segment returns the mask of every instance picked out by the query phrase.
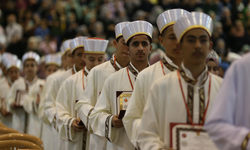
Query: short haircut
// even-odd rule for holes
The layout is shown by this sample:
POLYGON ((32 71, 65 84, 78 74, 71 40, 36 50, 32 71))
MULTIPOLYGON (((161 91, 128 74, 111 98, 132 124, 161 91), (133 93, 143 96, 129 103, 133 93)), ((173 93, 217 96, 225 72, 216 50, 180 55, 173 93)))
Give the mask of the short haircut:
MULTIPOLYGON (((146 35, 151 45, 152 41, 151 37, 150 37, 147 35, 146 35)), ((128 47, 133 37, 129 39, 126 44, 127 44, 128 47)), ((144 35, 144 34, 143 33, 143 35, 144 35)))

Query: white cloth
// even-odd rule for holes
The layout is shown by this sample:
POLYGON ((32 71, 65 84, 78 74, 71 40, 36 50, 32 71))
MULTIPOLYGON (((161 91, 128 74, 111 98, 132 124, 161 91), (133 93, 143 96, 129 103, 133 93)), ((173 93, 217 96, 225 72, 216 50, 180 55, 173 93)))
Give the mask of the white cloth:
MULTIPOLYGON (((8 111, 6 105, 7 107, 6 102, 6 97, 11 88, 11 84, 8 82, 7 78, 4 78, 4 80, 1 80, 0 83, 0 98, 1 102, 0 104, 0 108, 3 107, 4 104, 7 112, 8 111)), ((0 115, 0 119, 4 125, 10 128, 12 128, 12 115, 4 116, 0 115)))
MULTIPOLYGON (((140 126, 140 123, 142 115, 148 94, 151 86, 154 81, 167 74, 171 72, 172 68, 167 68, 164 64, 163 62, 161 66, 161 61, 158 61, 158 62, 151 66, 141 71, 136 79, 135 88, 132 95, 127 109, 125 115, 123 119, 124 126, 128 135, 129 138, 135 147, 137 147, 138 137, 138 130, 140 126)), ((170 65, 176 68, 179 68, 166 56, 164 56, 164 58, 168 63, 170 65)))
MULTIPOLYGON (((125 128, 118 128, 112 127, 112 119, 114 115, 119 115, 119 110, 121 109, 117 107, 117 99, 118 93, 116 92, 126 92, 130 91, 132 93, 133 90, 132 87, 135 84, 136 76, 129 70, 129 77, 127 72, 127 67, 126 67, 108 77, 103 87, 102 92, 98 100, 92 113, 89 118, 89 122, 94 133, 100 136, 105 137, 112 143, 107 143, 107 149, 110 150, 127 150, 136 149, 130 141, 125 130, 125 128), (130 77, 131 81, 131 83, 129 79, 129 78, 130 77)), ((131 65, 138 74, 138 71, 131 65)))
POLYGON ((18 36, 18 39, 21 39, 22 37, 23 29, 21 25, 17 23, 14 23, 11 25, 8 24, 6 27, 6 32, 7 40, 8 44, 9 42, 10 44, 13 37, 14 36, 18 36))
MULTIPOLYGON (((91 69, 91 70, 88 76, 87 84, 85 92, 86 92, 86 98, 79 100, 79 101, 76 105, 76 107, 78 114, 80 118, 88 129, 88 134, 90 134, 89 139, 89 150, 106 150, 106 147, 107 141, 105 138, 92 134, 91 128, 89 128, 88 120, 89 116, 95 105, 99 96, 100 96, 105 80, 112 74, 116 71, 110 60, 110 61, 105 62, 91 69)), ((120 68, 121 70, 121 66, 116 62, 116 67, 120 68)), ((114 55, 112 59, 113 61, 114 57, 114 55)))
MULTIPOLYGON (((24 78, 20 78, 14 82, 6 98, 7 106, 12 113, 12 128, 20 132, 20 133, 24 133, 26 129, 27 132, 30 127, 29 128, 28 121, 29 115, 26 115, 26 113, 24 109, 22 108, 16 108, 12 109, 11 106, 15 101, 16 97, 16 94, 18 90, 25 91, 26 89, 26 82, 24 78)), ((29 90, 32 89, 38 85, 35 84, 39 84, 41 79, 33 79, 35 80, 28 84, 27 85, 29 90)))
MULTIPOLYGON (((170 123, 187 123, 187 112, 183 98, 178 78, 177 71, 175 71, 155 81, 151 87, 144 109, 141 121, 139 132, 138 140, 140 149, 147 150, 163 148, 170 148, 170 123)), ((199 108, 200 105, 199 90, 204 87, 205 105, 207 107, 208 96, 209 82, 209 78, 207 78, 204 84, 200 84, 204 81, 202 77, 207 74, 207 67, 203 72, 198 79, 198 82, 194 85, 190 84, 184 80, 184 79, 180 74, 180 77, 184 94, 187 98, 188 85, 193 88, 193 104, 191 108, 193 112, 192 118, 195 125, 199 122, 199 115, 200 117, 199 108)), ((207 115, 210 115, 211 107, 219 89, 222 81, 223 80, 219 77, 209 73, 211 77, 211 82, 210 103, 208 109, 207 115)), ((193 77, 187 69, 183 68, 188 77, 193 77)))
POLYGON ((62 83, 64 81, 69 77, 73 74, 72 73, 73 69, 70 69, 66 71, 61 73, 57 73, 54 75, 50 77, 54 79, 51 79, 51 86, 48 87, 48 93, 45 97, 44 112, 52 126, 56 128, 56 130, 53 130, 53 134, 55 146, 55 150, 64 150, 65 148, 65 142, 59 138, 61 137, 57 131, 57 128, 56 121, 53 119, 58 117, 56 117, 56 109, 55 105, 57 94, 62 83))
POLYGON ((39 97, 42 93, 42 91, 44 84, 44 80, 38 79, 29 90, 28 95, 25 96, 24 104, 23 107, 24 109, 28 114, 27 126, 28 124, 27 133, 28 134, 33 135, 39 138, 41 138, 42 126, 42 121, 39 119, 37 114, 38 110, 38 106, 36 103, 36 101, 39 94, 39 97))
POLYGON ((43 121, 42 130, 43 131, 41 135, 41 140, 43 141, 44 145, 44 149, 46 150, 50 150, 55 149, 55 145, 56 145, 54 142, 56 138, 54 137, 53 136, 54 130, 56 134, 57 134, 56 130, 53 128, 47 117, 44 112, 45 99, 46 95, 48 95, 49 90, 52 86, 52 84, 51 83, 53 78, 56 74, 61 73, 64 71, 60 69, 54 73, 50 75, 46 78, 45 86, 44 86, 42 95, 40 97, 40 101, 38 109, 38 117, 43 121))
MULTIPOLYGON (((210 115, 206 121, 205 128, 209 134, 212 139, 220 150, 242 150, 241 146, 243 142, 246 137, 250 132, 250 118, 249 120, 250 112, 249 110, 250 102, 249 100, 250 96, 249 88, 250 90, 250 82, 249 78, 250 74, 250 66, 249 68, 250 60, 250 53, 245 55, 240 59, 236 61, 231 65, 227 71, 223 82, 220 90, 216 98, 210 115)), ((250 150, 250 145, 248 140, 248 144, 246 145, 246 149, 250 150)))
POLYGON ((85 66, 85 71, 81 70, 79 71, 75 74, 66 79, 62 84, 59 90, 56 100, 56 105, 58 120, 58 126, 61 139, 65 140, 66 142, 66 150, 80 150, 85 149, 85 144, 83 148, 83 138, 86 138, 86 132, 75 132, 72 128, 71 126, 74 120, 78 118, 75 109, 76 100, 83 99, 83 91, 85 90, 86 86, 87 78, 86 74, 90 73, 89 72, 85 66), (83 82, 85 87, 83 90, 83 82), (83 75, 83 71, 84 73, 84 78, 83 75))

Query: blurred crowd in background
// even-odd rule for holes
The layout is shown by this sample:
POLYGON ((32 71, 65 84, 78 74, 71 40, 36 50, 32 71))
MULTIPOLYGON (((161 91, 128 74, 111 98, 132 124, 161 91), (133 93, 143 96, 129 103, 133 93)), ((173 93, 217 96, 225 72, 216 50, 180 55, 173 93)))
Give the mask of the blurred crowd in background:
POLYGON ((231 63, 226 59, 229 52, 233 52, 242 55, 250 51, 250 0, 0 0, 0 48, 1 52, 6 51, 17 55, 20 59, 25 52, 30 51, 35 51, 41 56, 53 53, 60 51, 60 45, 64 40, 73 38, 77 36, 84 36, 104 38, 110 40, 107 52, 107 59, 109 59, 115 51, 113 44, 115 34, 114 29, 116 24, 123 21, 146 20, 154 25, 153 40, 153 51, 162 52, 164 51, 158 40, 159 32, 156 24, 156 20, 159 14, 166 10, 176 8, 182 8, 188 11, 197 11, 206 13, 211 16, 214 22, 214 26, 212 40, 214 44, 213 48, 221 58, 221 71, 224 72, 231 63))

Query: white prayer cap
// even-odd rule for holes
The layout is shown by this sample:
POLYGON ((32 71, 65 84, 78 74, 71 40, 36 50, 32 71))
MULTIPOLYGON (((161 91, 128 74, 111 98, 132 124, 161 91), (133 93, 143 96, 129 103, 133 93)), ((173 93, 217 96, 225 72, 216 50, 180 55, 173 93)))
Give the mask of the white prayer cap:
POLYGON ((122 33, 126 43, 134 36, 139 35, 146 35, 150 37, 152 39, 153 28, 152 24, 146 21, 134 21, 128 24, 123 28, 122 33))
POLYGON ((23 55, 22 60, 23 64, 27 59, 32 59, 36 61, 37 64, 39 64, 40 57, 37 53, 30 51, 31 52, 27 52, 23 55))
POLYGON ((46 67, 48 65, 56 65, 60 67, 61 65, 61 57, 56 54, 48 54, 50 55, 46 55, 45 58, 45 63, 46 67))
POLYGON ((120 22, 122 23, 118 23, 115 27, 115 32, 116 38, 115 36, 116 39, 120 37, 121 35, 122 37, 122 29, 128 24, 132 22, 120 22))
POLYGON ((157 25, 160 32, 161 35, 163 31, 163 30, 172 25, 181 17, 186 14, 190 14, 189 12, 183 9, 170 9, 172 10, 168 10, 160 14, 157 19, 157 25))
POLYGON ((6 67, 8 63, 9 60, 13 59, 17 59, 19 58, 15 55, 8 52, 4 52, 2 55, 2 65, 4 65, 6 67))
POLYGON ((98 38, 88 38, 83 41, 84 45, 84 48, 85 52, 83 53, 97 53, 104 54, 105 52, 109 41, 104 39, 98 38))
POLYGON ((65 41, 64 41, 61 46, 60 49, 60 50, 63 56, 67 51, 71 50, 70 49, 70 43, 72 40, 73 39, 69 39, 65 41))
POLYGON ((215 60, 215 62, 217 65, 218 67, 219 65, 219 57, 217 53, 213 50, 211 50, 211 52, 207 55, 206 62, 207 63, 211 58, 214 62, 215 60))
POLYGON ((7 64, 6 65, 6 70, 10 69, 10 68, 14 67, 20 70, 21 70, 21 66, 22 66, 21 60, 18 59, 14 57, 11 58, 13 59, 8 60, 7 64))
POLYGON ((203 13, 199 12, 192 12, 189 14, 185 15, 179 19, 178 19, 174 25, 174 31, 177 38, 179 42, 180 42, 182 38, 188 31, 192 29, 199 28, 204 29, 209 35, 211 37, 213 29, 213 21, 211 17, 203 13))
POLYGON ((77 49, 77 48, 84 47, 83 43, 84 39, 88 38, 89 37, 81 36, 79 37, 77 37, 73 39, 72 40, 70 43, 71 54, 72 53, 77 49))

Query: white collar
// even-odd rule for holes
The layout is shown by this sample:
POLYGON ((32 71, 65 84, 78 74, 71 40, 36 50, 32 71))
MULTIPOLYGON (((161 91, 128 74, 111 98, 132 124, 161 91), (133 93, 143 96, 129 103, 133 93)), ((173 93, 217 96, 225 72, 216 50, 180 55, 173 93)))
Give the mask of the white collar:
MULTIPOLYGON (((117 67, 119 67, 119 69, 122 69, 121 65, 118 63, 117 58, 115 62, 117 67)), ((113 61, 115 57, 115 54, 113 54, 112 57, 113 61)))
MULTIPOLYGON (((174 67, 179 68, 168 56, 164 55, 165 60, 171 65, 174 67)), ((165 66, 165 65, 164 64, 164 66, 165 66)))
MULTIPOLYGON (((199 76, 197 80, 197 83, 194 85, 198 85, 198 86, 202 85, 207 78, 208 73, 207 75, 208 69, 206 65, 205 68, 201 74, 199 76)), ((185 73, 187 77, 193 80, 195 80, 192 74, 189 70, 189 69, 184 66, 184 63, 182 63, 181 66, 185 73)))
POLYGON ((30 82, 28 81, 26 77, 25 78, 25 82, 27 85, 31 85, 37 81, 37 76, 35 76, 33 80, 30 82))

